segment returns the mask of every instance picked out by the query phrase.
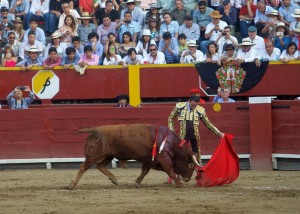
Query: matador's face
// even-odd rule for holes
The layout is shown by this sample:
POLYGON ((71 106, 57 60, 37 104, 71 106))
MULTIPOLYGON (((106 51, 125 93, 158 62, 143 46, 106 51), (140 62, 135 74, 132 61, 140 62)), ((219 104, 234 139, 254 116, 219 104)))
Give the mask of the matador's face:
POLYGON ((193 100, 189 102, 190 108, 192 110, 193 110, 197 107, 198 103, 195 101, 193 100))

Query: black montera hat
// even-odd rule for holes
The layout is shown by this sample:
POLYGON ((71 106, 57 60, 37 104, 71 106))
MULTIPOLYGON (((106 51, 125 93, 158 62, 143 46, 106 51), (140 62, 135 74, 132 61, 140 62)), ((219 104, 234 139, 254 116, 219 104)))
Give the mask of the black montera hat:
POLYGON ((126 94, 121 94, 117 96, 116 95, 116 99, 115 97, 116 101, 118 101, 122 99, 127 99, 125 100, 129 101, 129 96, 126 94))

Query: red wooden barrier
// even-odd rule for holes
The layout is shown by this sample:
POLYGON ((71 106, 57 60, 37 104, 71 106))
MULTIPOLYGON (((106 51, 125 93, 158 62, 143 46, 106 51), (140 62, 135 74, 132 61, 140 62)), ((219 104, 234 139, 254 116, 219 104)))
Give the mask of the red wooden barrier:
MULTIPOLYGON (((74 70, 62 70, 60 66, 53 70, 60 80, 60 90, 53 99, 112 99, 117 95, 123 93, 128 93, 129 89, 128 82, 128 70, 119 66, 115 67, 109 67, 99 66, 86 69, 85 75, 81 76, 74 70)), ((195 87, 199 87, 199 76, 194 66, 181 65, 165 66, 144 65, 140 67, 140 84, 141 98, 161 98, 184 97, 188 97, 190 89, 195 87)), ((270 64, 266 73, 258 85, 244 93, 235 96, 254 96, 300 95, 300 86, 299 82, 300 76, 300 64, 290 64, 286 65, 270 64)), ((7 95, 15 86, 22 85, 27 85, 31 86, 31 81, 38 70, 34 70, 25 72, 15 69, 11 70, 0 70, 0 100, 5 100, 7 95)), ((202 82, 202 87, 207 86, 202 82)))

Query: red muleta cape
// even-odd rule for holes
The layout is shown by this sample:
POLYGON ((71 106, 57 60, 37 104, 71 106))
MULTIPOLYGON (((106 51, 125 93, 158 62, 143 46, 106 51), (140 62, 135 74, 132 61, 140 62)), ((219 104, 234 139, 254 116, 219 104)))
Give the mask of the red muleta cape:
POLYGON ((197 171, 196 181, 198 186, 203 187, 208 187, 220 185, 227 184, 234 182, 239 176, 239 159, 235 151, 232 146, 232 140, 234 136, 231 134, 225 134, 216 150, 214 152, 211 158, 207 164, 203 167, 196 167, 197 171))

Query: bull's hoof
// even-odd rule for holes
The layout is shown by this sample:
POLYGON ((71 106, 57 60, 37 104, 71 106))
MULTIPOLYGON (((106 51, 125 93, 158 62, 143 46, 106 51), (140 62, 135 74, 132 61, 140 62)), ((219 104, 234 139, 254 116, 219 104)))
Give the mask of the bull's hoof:
POLYGON ((136 181, 135 182, 135 186, 136 188, 140 188, 141 186, 141 184, 136 181))
POLYGON ((118 185, 117 179, 115 178, 110 178, 111 182, 116 185, 118 185))
POLYGON ((75 185, 73 181, 72 180, 68 187, 69 190, 72 190, 73 189, 75 185))

